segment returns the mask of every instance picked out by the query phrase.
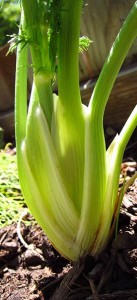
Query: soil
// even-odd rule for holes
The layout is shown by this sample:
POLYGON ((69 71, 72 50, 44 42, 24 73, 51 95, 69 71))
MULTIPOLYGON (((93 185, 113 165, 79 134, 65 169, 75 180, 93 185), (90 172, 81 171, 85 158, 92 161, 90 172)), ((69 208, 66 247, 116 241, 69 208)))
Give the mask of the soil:
MULTIPOLYGON (((42 230, 37 224, 26 226, 22 219, 20 227, 15 223, 0 230, 0 300, 50 300, 77 300, 81 299, 86 300, 105 300, 118 299, 130 300, 137 299, 137 179, 123 198, 119 219, 117 235, 113 237, 106 250, 96 258, 88 257, 80 260, 73 265, 72 263, 60 256, 50 243, 42 230)), ((137 164, 134 161, 122 164, 121 175, 126 172, 126 176, 129 176, 137 170, 137 164)), ((25 215, 27 219, 32 217, 29 215, 25 215)))

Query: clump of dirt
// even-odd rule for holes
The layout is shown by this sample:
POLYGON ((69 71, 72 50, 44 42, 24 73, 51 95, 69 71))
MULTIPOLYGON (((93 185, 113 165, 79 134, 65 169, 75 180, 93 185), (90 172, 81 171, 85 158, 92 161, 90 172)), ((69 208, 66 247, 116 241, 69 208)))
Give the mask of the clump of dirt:
POLYGON ((26 226, 22 221, 20 229, 20 235, 15 223, 0 229, 0 290, 1 300, 52 300, 77 300, 81 299, 86 300, 96 300, 100 299, 104 300, 119 299, 130 300, 137 299, 137 180, 129 189, 124 197, 120 213, 119 220, 118 232, 117 236, 112 239, 107 249, 96 258, 88 257, 79 261, 74 265, 70 262, 62 257, 58 253, 52 246, 44 233, 38 225, 26 226), (22 243, 21 236, 23 237, 25 243, 22 243))

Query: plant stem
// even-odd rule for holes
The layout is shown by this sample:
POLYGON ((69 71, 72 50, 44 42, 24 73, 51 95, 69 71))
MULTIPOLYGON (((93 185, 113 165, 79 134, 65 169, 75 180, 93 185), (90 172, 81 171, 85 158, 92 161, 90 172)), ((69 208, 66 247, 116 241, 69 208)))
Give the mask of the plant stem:
MULTIPOLYGON (((22 43, 20 43, 17 48, 17 53, 16 70, 16 74, 15 83, 16 81, 15 88, 15 122, 16 140, 17 152, 20 153, 20 147, 23 139, 24 139, 26 132, 27 109, 27 80, 28 60, 28 46, 24 46, 24 48, 22 43)), ((24 27, 24 16, 22 11, 21 20, 21 27, 24 27)), ((20 33, 21 29, 19 32, 20 33)))
POLYGON ((100 74, 99 78, 96 85, 90 100, 89 107, 92 112, 92 115, 96 114, 96 116, 98 116, 103 115, 106 104, 111 91, 115 80, 123 62, 137 35, 137 0, 122 27, 118 34, 116 39, 112 47, 100 74))
POLYGON ((34 75, 34 79, 39 99, 40 104, 43 110, 47 120, 50 129, 51 124, 53 105, 53 97, 52 93, 51 80, 54 76, 49 57, 48 38, 48 20, 44 14, 42 9, 40 9, 39 5, 37 0, 22 0, 22 4, 24 12, 26 23, 26 27, 25 29, 30 47, 32 62, 34 75))
POLYGON ((75 115, 76 112, 81 111, 81 101, 79 85, 79 43, 80 25, 80 21, 82 6, 83 1, 81 0, 76 1, 68 0, 65 1, 65 5, 62 9, 61 18, 61 25, 59 35, 59 42, 58 63, 59 67, 58 72, 58 86, 60 99, 68 111, 75 115), (72 109, 73 106, 73 111, 72 109))
POLYGON ((60 17, 59 43, 58 52, 58 84, 59 98, 57 102, 56 115, 55 133, 54 135, 57 154, 61 167, 64 179, 69 195, 73 200, 77 209, 80 213, 82 198, 83 181, 84 163, 84 120, 79 85, 79 46, 80 24, 80 19, 82 7, 82 0, 75 1, 71 0, 64 1, 64 5, 61 10, 60 17))
MULTIPOLYGON (((131 11, 117 37, 102 70, 92 95, 88 108, 88 112, 86 120, 86 132, 85 155, 84 186, 84 190, 82 204, 82 209, 80 227, 78 232, 77 239, 81 244, 83 249, 89 249, 90 245, 94 248, 95 237, 101 229, 101 218, 103 206, 106 200, 105 198, 106 190, 112 182, 111 183, 111 178, 107 185, 107 173, 106 150, 103 126, 103 120, 104 110, 113 85, 120 68, 133 42, 137 35, 137 1, 136 1, 131 11), (92 220, 92 228, 90 227, 90 220, 92 220)), ((123 145, 121 149, 119 145, 115 147, 117 153, 117 157, 113 154, 112 166, 116 162, 116 168, 114 167, 112 180, 115 180, 115 190, 114 195, 117 190, 120 165, 122 158, 124 145, 126 144, 126 139, 124 136, 123 145)), ((114 208, 115 198, 109 198, 109 193, 113 193, 109 189, 107 193, 107 201, 109 201, 109 206, 114 208), (110 201, 114 202, 112 205, 110 201)), ((109 224, 111 222, 111 211, 106 212, 104 208, 103 215, 110 215, 107 219, 109 224)), ((134 126, 135 129, 135 120, 127 129, 129 132, 128 137, 129 137, 134 126)), ((102 237, 105 231, 102 230, 102 237)), ((105 206, 107 210, 106 204, 105 206)))

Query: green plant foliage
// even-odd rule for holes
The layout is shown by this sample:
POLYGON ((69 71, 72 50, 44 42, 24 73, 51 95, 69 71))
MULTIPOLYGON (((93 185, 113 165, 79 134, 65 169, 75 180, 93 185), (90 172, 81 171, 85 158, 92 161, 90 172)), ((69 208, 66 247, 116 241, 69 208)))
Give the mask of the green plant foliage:
POLYGON ((8 225, 19 220, 20 215, 23 211, 25 206, 24 200, 21 191, 18 176, 16 160, 16 155, 12 155, 8 152, 11 152, 6 150, 1 150, 0 153, 0 228, 6 225, 8 225))
POLYGON ((18 26, 20 18, 20 6, 18 2, 13 3, 10 1, 3 1, 3 3, 1 3, 0 16, 0 46, 2 46, 8 42, 10 38, 9 36, 13 34, 18 32, 18 26))
MULTIPOLYGON (((137 124, 137 105, 136 105, 120 133, 114 139, 108 149, 106 149, 103 122, 104 111, 115 80, 125 58, 137 35, 137 0, 134 5, 115 40, 98 79, 88 106, 82 105, 79 84, 79 47, 86 50, 90 40, 81 39, 79 43, 81 14, 83 7, 83 0, 22 0, 21 23, 18 34, 24 38, 18 43, 17 52, 16 83, 15 96, 16 100, 15 105, 16 142, 19 177, 24 197, 32 213, 58 251, 63 255, 73 261, 77 260, 80 256, 91 255, 96 256, 106 247, 117 218, 121 201, 119 190, 119 178, 122 159, 125 148, 137 124), (33 79, 29 107, 27 107, 27 98, 28 50, 30 51, 33 69, 33 79), (58 85, 58 96, 53 93, 52 84, 56 67, 56 60, 58 67, 57 75, 58 85)), ((127 184, 122 191, 125 192, 127 184)))
POLYGON ((87 51, 91 43, 91 41, 88 37, 82 36, 84 37, 80 37, 79 42, 79 52, 82 53, 85 51, 87 51))

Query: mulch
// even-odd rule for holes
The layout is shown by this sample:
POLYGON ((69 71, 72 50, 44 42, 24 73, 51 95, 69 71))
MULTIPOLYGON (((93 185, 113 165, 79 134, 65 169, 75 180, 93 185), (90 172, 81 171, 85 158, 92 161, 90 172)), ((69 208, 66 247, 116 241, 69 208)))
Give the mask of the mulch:
MULTIPOLYGON (((0 299, 3 300, 66 300, 100 300, 109 300, 113 299, 120 300, 132 300, 137 299, 137 179, 134 184, 130 187, 123 200, 119 218, 118 233, 116 237, 114 235, 106 250, 96 258, 90 257, 82 258, 74 264, 62 257, 51 245, 41 228, 37 224, 26 226, 22 219, 20 229, 16 223, 0 229, 0 299), (25 242, 22 241, 21 236, 25 242)), ((137 167, 135 162, 125 163, 122 166, 121 172, 126 172, 127 176, 131 176, 137 167)), ((27 219, 31 218, 30 214, 25 216, 27 219)))

